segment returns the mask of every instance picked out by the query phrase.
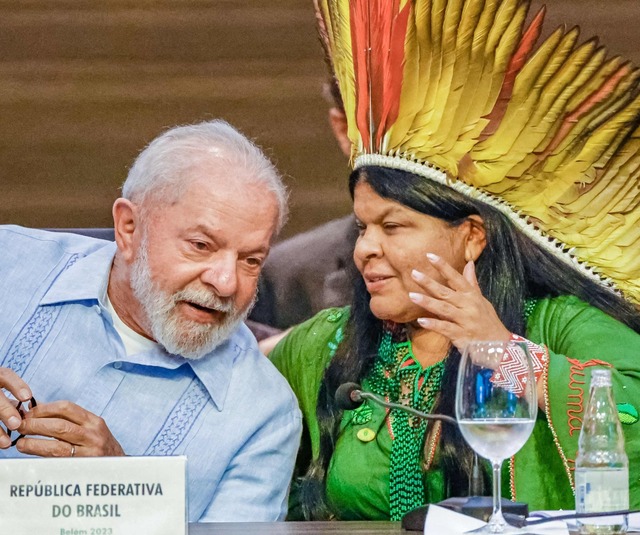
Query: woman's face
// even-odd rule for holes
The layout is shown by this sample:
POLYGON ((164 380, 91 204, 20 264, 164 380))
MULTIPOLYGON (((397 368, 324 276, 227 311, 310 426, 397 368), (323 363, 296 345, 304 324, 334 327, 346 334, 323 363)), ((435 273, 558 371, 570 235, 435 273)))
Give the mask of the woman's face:
POLYGON ((424 309, 417 306, 409 299, 408 292, 422 292, 421 288, 416 284, 411 275, 412 270, 416 269, 444 283, 438 273, 426 258, 426 253, 436 253, 461 273, 465 264, 466 224, 454 228, 444 221, 418 212, 397 202, 379 196, 367 182, 361 181, 354 188, 354 210, 360 230, 354 253, 355 264, 363 277, 371 297, 370 309, 377 318, 406 324, 427 315, 424 309))

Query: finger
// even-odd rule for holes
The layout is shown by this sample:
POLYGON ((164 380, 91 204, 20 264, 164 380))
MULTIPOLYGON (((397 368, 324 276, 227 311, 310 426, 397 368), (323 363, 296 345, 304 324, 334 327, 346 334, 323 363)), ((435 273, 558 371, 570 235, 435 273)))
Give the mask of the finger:
POLYGON ((458 291, 464 291, 469 289, 469 283, 459 272, 443 259, 439 256, 433 253, 426 253, 427 258, 431 264, 441 275, 451 289, 458 291))
POLYGON ((475 267, 475 263, 472 261, 468 261, 463 270, 463 276, 472 287, 479 288, 479 285, 477 279, 475 267))
POLYGON ((457 323, 460 315, 460 309, 452 304, 439 300, 423 294, 410 292, 409 297, 411 301, 420 306, 438 318, 448 320, 457 323))
POLYGON ((18 430, 22 435, 48 437, 74 444, 82 444, 84 434, 81 427, 74 423, 62 418, 34 418, 32 417, 24 420, 18 430))
MULTIPOLYGON (((17 399, 21 401, 26 401, 30 400, 32 396, 31 391, 27 384, 14 372, 7 368, 0 368, 0 387, 6 389, 17 399)), ((22 420, 22 416, 16 408, 16 403, 8 398, 4 395, 0 394, 0 419, 9 430, 16 430, 20 425, 22 420)), ((11 442, 7 434, 2 429, 0 432, 0 448, 8 448, 11 442)))
POLYGON ((62 400, 48 403, 42 403, 33 408, 25 415, 25 419, 29 419, 36 418, 41 419, 54 418, 63 419, 78 425, 84 425, 90 421, 92 414, 87 411, 78 405, 69 401, 62 400))
POLYGON ((29 401, 33 396, 33 395, 29 387, 13 370, 6 368, 0 368, 0 388, 3 388, 7 390, 17 399, 24 402, 29 401))
POLYGON ((423 328, 440 334, 453 342, 460 334, 460 330, 458 326, 448 321, 435 318, 419 318, 417 321, 423 328))
POLYGON ((434 279, 423 273, 414 269, 411 273, 412 278, 426 291, 433 297, 442 300, 455 300, 456 292, 440 283, 434 279))
POLYGON ((78 447, 64 441, 24 437, 19 440, 16 445, 16 449, 21 453, 43 457, 66 457, 79 456, 79 451, 78 447))
POLYGON ((112 435, 104 419, 69 401, 58 401, 39 405, 34 410, 30 411, 19 430, 24 435, 37 435, 54 438, 75 445, 78 449, 82 447, 83 456, 118 455, 124 455, 122 448, 112 435))

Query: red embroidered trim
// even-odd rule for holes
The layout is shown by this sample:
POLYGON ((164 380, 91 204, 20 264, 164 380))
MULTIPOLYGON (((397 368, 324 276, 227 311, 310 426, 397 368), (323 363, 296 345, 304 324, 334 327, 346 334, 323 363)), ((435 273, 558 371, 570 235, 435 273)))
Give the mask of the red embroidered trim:
MULTIPOLYGON (((392 422, 393 416, 390 412, 390 408, 385 408, 385 418, 388 431, 392 441, 394 440, 395 436, 394 437, 392 422)), ((390 401, 390 399, 388 395, 385 396, 385 400, 388 404, 390 401)))
POLYGON ((435 457, 436 450, 438 445, 441 434, 442 427, 440 421, 435 421, 433 431, 429 435, 428 447, 427 450, 424 463, 424 470, 427 471, 431 468, 432 463, 435 457))
POLYGON ((516 334, 512 334, 507 350, 491 380, 495 385, 513 392, 516 396, 521 396, 525 391, 528 377, 525 358, 521 349, 516 343, 524 343, 527 347, 529 353, 531 357, 535 381, 537 382, 541 376, 548 361, 548 354, 545 346, 540 346, 516 334))
POLYGON ((611 363, 595 359, 584 362, 567 357, 567 361, 571 364, 568 388, 576 393, 569 394, 567 404, 568 407, 574 407, 567 409, 569 435, 572 436, 575 431, 580 431, 582 424, 582 415, 584 407, 584 387, 585 381, 576 377, 584 378, 585 374, 584 369, 589 367, 600 366, 612 367, 611 363))

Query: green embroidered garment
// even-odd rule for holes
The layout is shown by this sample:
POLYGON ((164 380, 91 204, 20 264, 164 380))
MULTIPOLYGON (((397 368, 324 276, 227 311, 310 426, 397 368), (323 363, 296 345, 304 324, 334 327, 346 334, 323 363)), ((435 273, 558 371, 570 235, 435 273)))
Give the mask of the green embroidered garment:
MULTIPOLYGON (((630 462, 630 507, 640 508, 640 427, 637 410, 640 399, 640 335, 605 314, 574 297, 569 296, 539 300, 528 318, 526 338, 549 349, 548 387, 545 398, 546 411, 539 411, 537 422, 531 437, 519 453, 504 465, 503 495, 529 503, 530 510, 574 508, 573 469, 583 409, 587 402, 591 368, 595 366, 613 366, 614 395, 619 408, 630 462)), ((330 463, 327 479, 327 496, 336 518, 384 520, 390 516, 389 487, 389 463, 392 447, 385 409, 367 404, 365 409, 344 412, 335 451, 330 463)), ((319 387, 324 370, 342 339, 342 331, 348 317, 348 309, 328 309, 295 328, 270 354, 270 358, 288 380, 298 398, 304 419, 305 433, 297 474, 304 474, 303 460, 318 455, 319 439, 316 406, 319 387)), ((446 498, 437 449, 433 461, 424 476, 426 502, 436 502, 446 498)), ((290 521, 299 518, 295 480, 291 492, 290 521)))

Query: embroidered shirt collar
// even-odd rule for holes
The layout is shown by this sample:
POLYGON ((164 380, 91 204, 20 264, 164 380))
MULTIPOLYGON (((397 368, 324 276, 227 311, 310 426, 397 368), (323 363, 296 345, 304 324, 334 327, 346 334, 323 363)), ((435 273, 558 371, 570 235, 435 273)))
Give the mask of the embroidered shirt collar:
POLYGON ((58 276, 40 301, 40 305, 48 305, 92 300, 103 304, 103 298, 106 294, 110 270, 117 247, 114 242, 109 242, 103 247, 75 261, 73 255, 69 260, 69 266, 63 271, 58 276))

